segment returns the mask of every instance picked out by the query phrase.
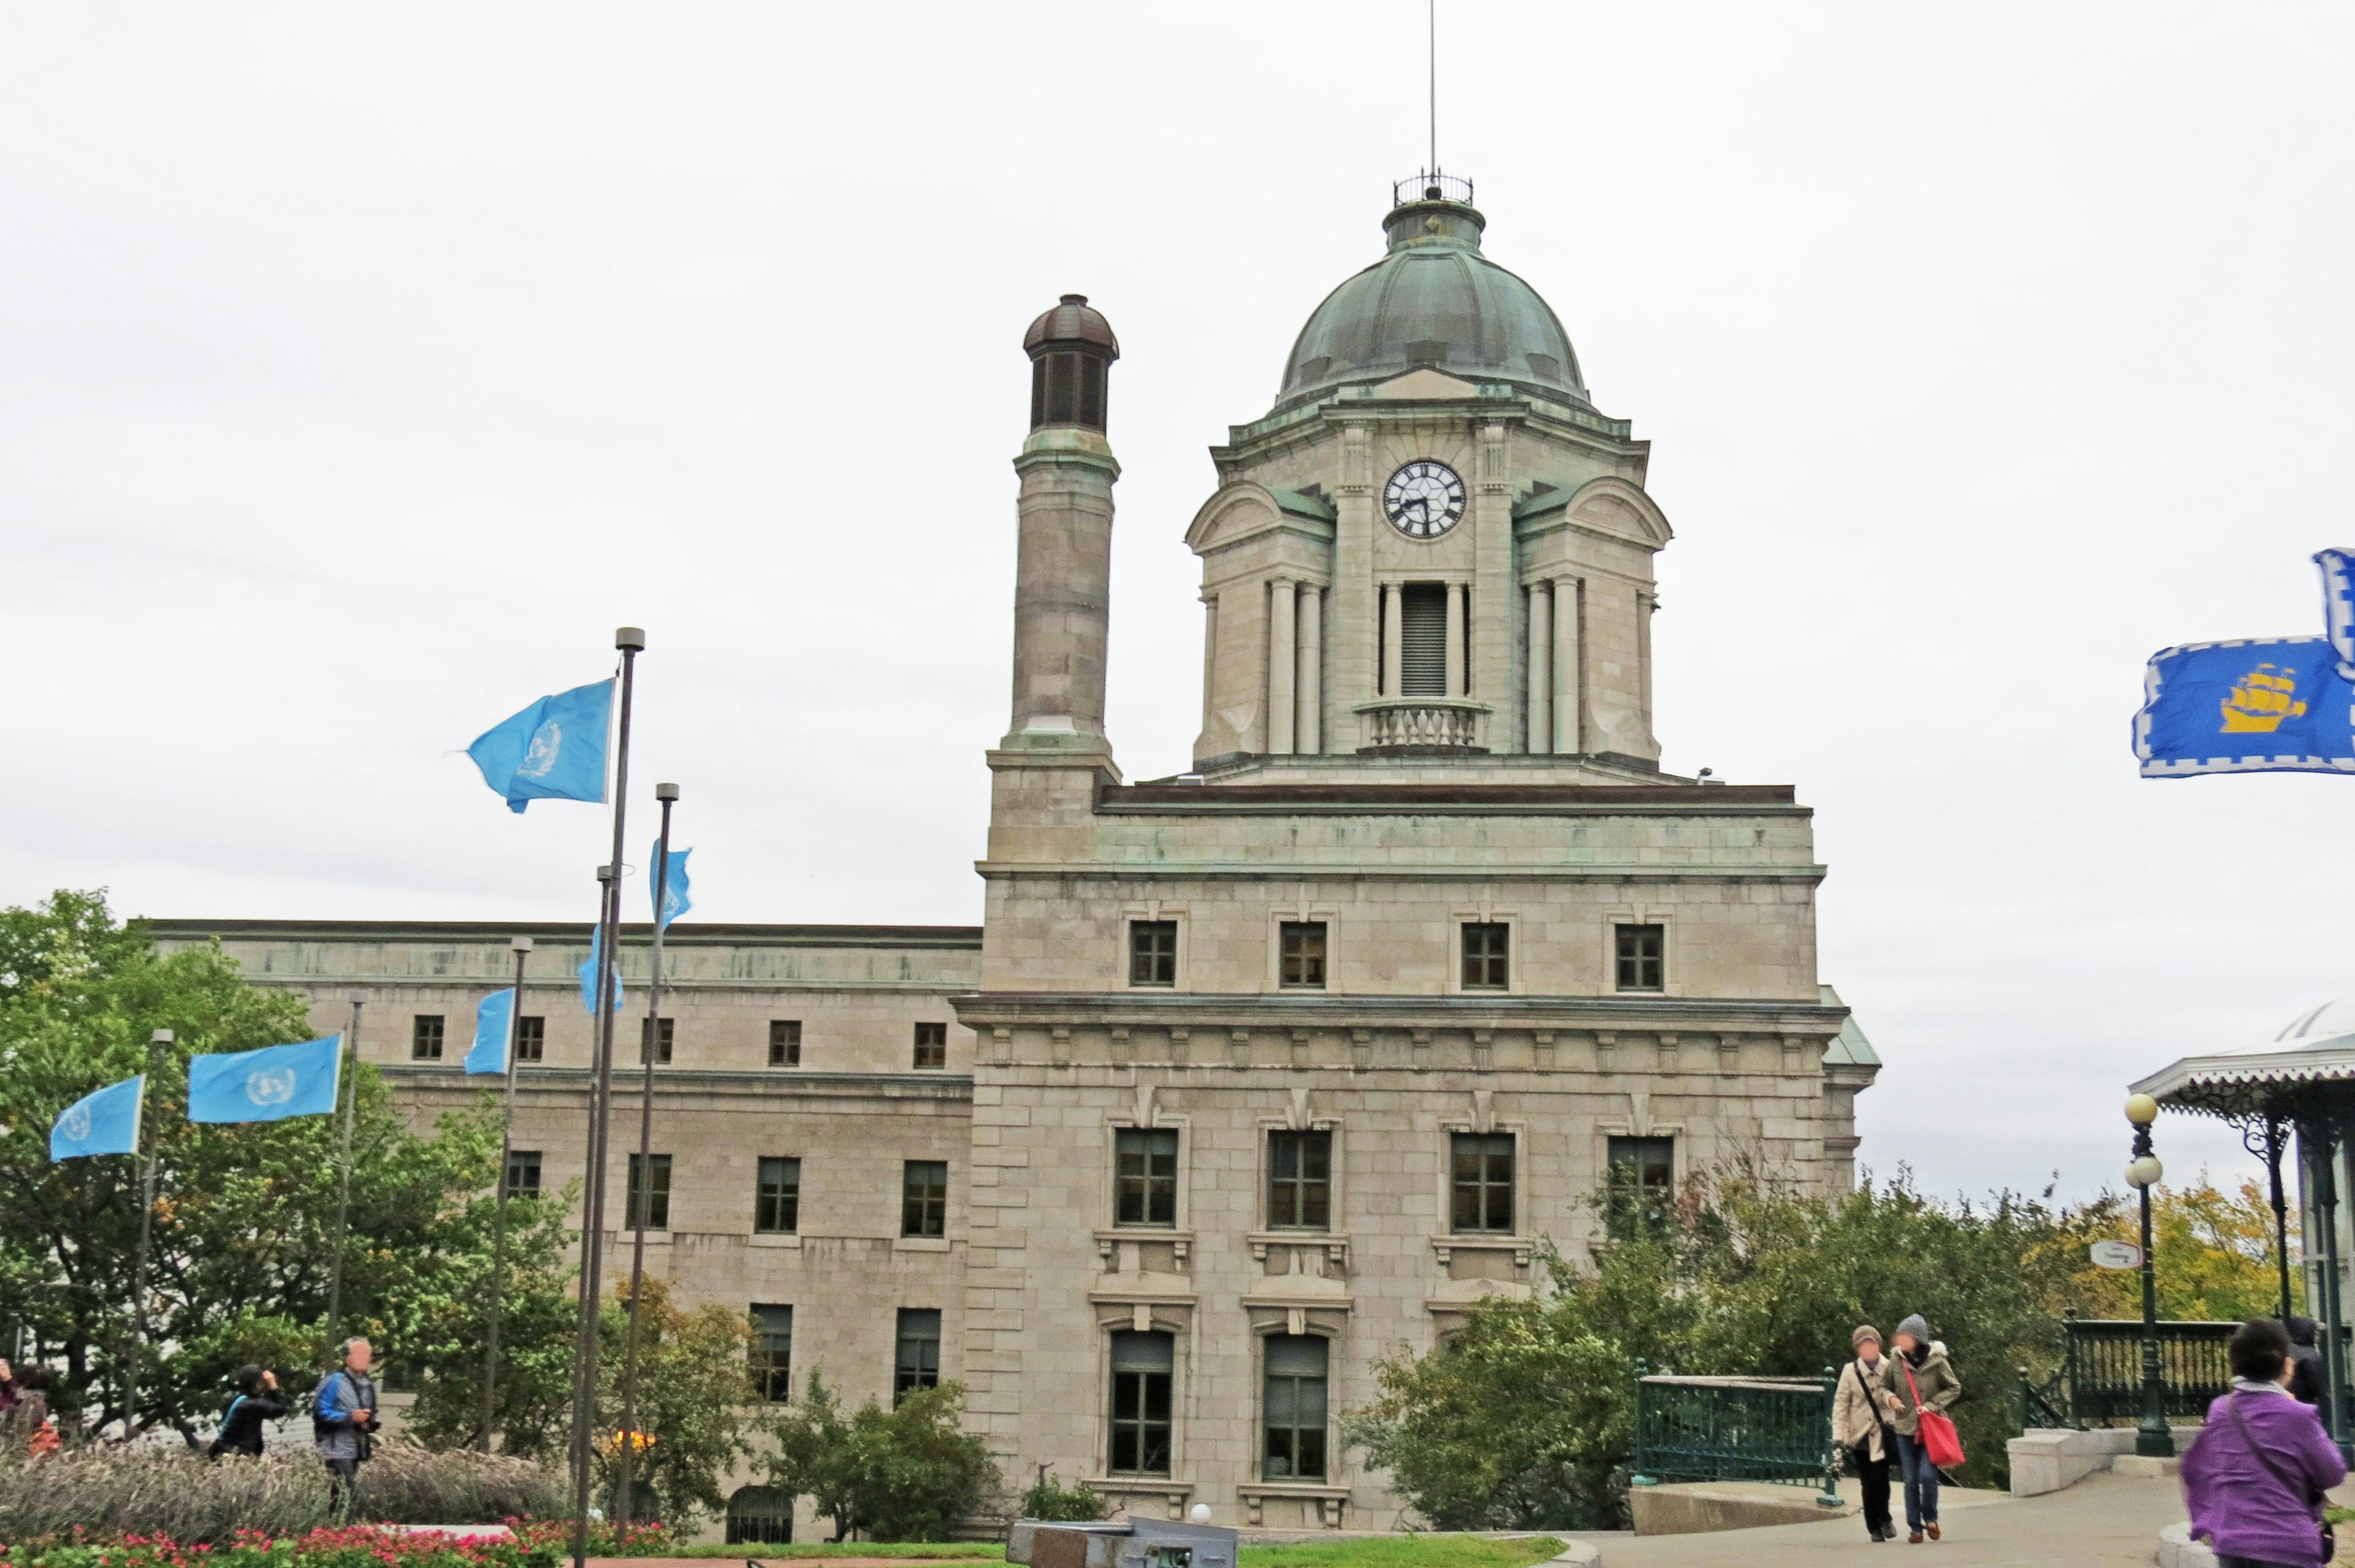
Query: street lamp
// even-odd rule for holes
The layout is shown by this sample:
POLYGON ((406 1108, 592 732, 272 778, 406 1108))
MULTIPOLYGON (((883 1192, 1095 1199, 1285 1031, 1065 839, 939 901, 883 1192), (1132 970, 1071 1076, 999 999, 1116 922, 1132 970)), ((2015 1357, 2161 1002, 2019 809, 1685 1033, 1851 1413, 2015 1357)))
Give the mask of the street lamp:
POLYGON ((2173 1457, 2175 1447, 2166 1415, 2157 1333, 2157 1309, 2150 1189, 2163 1177, 2163 1167, 2153 1151, 2150 1128, 2158 1113, 2158 1104, 2148 1094, 2136 1093, 2127 1100, 2124 1113, 2135 1129, 2129 1163, 2124 1178, 2139 1194, 2143 1328, 2143 1411, 2135 1449, 2139 1456, 2173 1457))

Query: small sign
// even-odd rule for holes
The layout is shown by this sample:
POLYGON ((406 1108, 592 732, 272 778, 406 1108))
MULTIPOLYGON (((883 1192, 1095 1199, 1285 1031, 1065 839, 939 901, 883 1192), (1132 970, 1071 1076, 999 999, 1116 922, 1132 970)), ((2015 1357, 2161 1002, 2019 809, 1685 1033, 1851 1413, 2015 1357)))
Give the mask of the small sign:
POLYGON ((2137 1244, 2117 1241, 2100 1241, 2092 1243, 2089 1249, 2092 1262, 2098 1267, 2114 1270, 2130 1270, 2139 1268, 2143 1260, 2141 1250, 2137 1244))

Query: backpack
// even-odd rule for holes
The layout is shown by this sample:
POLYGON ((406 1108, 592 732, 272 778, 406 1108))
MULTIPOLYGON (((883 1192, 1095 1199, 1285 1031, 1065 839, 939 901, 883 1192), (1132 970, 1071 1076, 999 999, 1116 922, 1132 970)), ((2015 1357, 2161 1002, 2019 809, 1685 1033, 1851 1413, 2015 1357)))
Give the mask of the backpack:
POLYGON ((218 1459, 229 1452, 226 1445, 226 1439, 229 1428, 240 1406, 244 1403, 246 1396, 241 1393, 234 1397, 225 1411, 216 1437, 205 1451, 209 1458, 218 1459))

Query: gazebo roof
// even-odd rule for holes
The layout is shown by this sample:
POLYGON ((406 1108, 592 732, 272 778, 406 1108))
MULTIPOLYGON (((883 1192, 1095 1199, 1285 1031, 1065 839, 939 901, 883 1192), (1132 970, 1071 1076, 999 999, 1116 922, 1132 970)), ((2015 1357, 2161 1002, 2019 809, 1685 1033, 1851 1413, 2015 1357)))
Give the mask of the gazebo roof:
POLYGON ((2183 1058, 2131 1086, 2172 1108, 2235 1120, 2269 1114, 2289 1117, 2328 1103, 2343 1104, 2355 1095, 2355 998, 2346 998, 2309 1009, 2290 1021, 2272 1040, 2220 1053, 2183 1058))

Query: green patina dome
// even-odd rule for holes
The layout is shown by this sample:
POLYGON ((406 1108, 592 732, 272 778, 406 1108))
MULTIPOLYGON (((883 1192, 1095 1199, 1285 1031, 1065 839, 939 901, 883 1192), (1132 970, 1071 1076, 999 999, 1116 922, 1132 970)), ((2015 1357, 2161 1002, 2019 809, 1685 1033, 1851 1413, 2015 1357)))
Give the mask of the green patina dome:
POLYGON ((1294 406, 1342 385, 1380 380, 1418 367, 1431 367, 1472 379, 1507 381, 1585 404, 1588 400, 1575 353, 1556 315, 1531 286, 1479 253, 1485 218, 1465 202, 1424 198, 1398 206, 1385 220, 1388 255, 1339 285, 1312 314, 1289 356, 1277 407, 1294 406))

